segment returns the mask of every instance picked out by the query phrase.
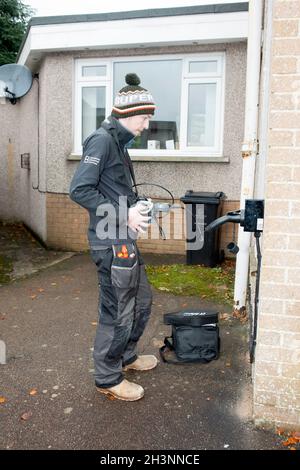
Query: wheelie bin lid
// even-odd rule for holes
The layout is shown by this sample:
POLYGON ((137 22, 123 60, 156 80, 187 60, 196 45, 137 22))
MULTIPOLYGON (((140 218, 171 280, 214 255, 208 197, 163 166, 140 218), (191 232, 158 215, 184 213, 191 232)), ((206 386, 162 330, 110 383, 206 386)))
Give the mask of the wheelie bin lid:
POLYGON ((189 191, 186 191, 185 196, 181 197, 180 200, 185 203, 189 203, 210 204, 219 204, 221 200, 225 198, 225 193, 221 191, 216 193, 212 192, 200 192, 191 190, 187 190, 189 191))

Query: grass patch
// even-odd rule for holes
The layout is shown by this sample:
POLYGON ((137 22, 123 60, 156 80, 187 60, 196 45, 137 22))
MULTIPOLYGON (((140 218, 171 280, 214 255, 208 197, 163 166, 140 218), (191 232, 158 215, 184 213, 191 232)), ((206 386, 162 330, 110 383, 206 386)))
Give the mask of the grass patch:
POLYGON ((234 276, 235 268, 234 263, 229 261, 224 263, 221 267, 210 268, 199 265, 185 265, 179 264, 155 266, 150 264, 146 266, 149 281, 159 291, 171 293, 176 295, 197 296, 203 299, 225 304, 232 304, 233 300, 234 280, 234 276))
POLYGON ((13 270, 13 264, 11 259, 5 256, 1 255, 0 256, 0 285, 8 283, 10 280, 10 275, 13 270))

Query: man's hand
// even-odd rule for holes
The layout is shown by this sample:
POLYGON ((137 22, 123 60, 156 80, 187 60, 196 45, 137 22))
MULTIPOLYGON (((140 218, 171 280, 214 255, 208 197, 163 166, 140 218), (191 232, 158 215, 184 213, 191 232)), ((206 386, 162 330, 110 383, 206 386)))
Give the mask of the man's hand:
POLYGON ((143 215, 148 215, 151 211, 153 208, 153 204, 151 198, 146 198, 148 199, 143 199, 138 201, 136 205, 138 206, 139 210, 139 212, 143 215))
POLYGON ((128 215, 128 225, 131 230, 136 233, 146 233, 147 229, 150 222, 149 212, 153 206, 152 202, 150 201, 151 204, 148 204, 147 201, 138 201, 135 205, 129 208, 128 215))

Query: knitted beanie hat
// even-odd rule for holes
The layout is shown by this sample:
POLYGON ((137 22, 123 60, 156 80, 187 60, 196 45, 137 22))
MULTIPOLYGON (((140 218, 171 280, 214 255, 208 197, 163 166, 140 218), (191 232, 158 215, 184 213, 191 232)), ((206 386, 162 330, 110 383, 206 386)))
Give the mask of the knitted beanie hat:
POLYGON ((126 75, 125 79, 127 86, 123 87, 118 93, 115 99, 111 115, 117 118, 125 118, 136 115, 145 114, 154 114, 155 109, 155 105, 153 101, 153 97, 149 91, 139 85, 140 81, 139 77, 135 73, 131 73, 126 75))

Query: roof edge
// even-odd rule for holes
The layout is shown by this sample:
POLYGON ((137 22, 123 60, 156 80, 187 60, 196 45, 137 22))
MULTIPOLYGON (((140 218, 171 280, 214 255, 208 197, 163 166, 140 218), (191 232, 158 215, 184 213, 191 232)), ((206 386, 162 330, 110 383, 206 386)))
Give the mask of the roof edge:
POLYGON ((84 22, 107 21, 111 21, 146 18, 172 16, 186 15, 203 14, 210 14, 227 13, 244 11, 248 11, 248 2, 238 2, 240 3, 219 4, 192 6, 168 8, 149 9, 104 13, 55 16, 43 17, 32 17, 28 26, 59 24, 84 22))
POLYGON ((230 13, 248 11, 248 1, 236 3, 203 5, 182 7, 135 10, 131 11, 89 14, 88 14, 53 16, 41 17, 34 17, 30 19, 16 58, 16 62, 18 61, 27 38, 31 27, 34 26, 61 24, 86 22, 109 21, 115 21, 133 19, 149 18, 175 16, 203 14, 211 14, 230 13))

